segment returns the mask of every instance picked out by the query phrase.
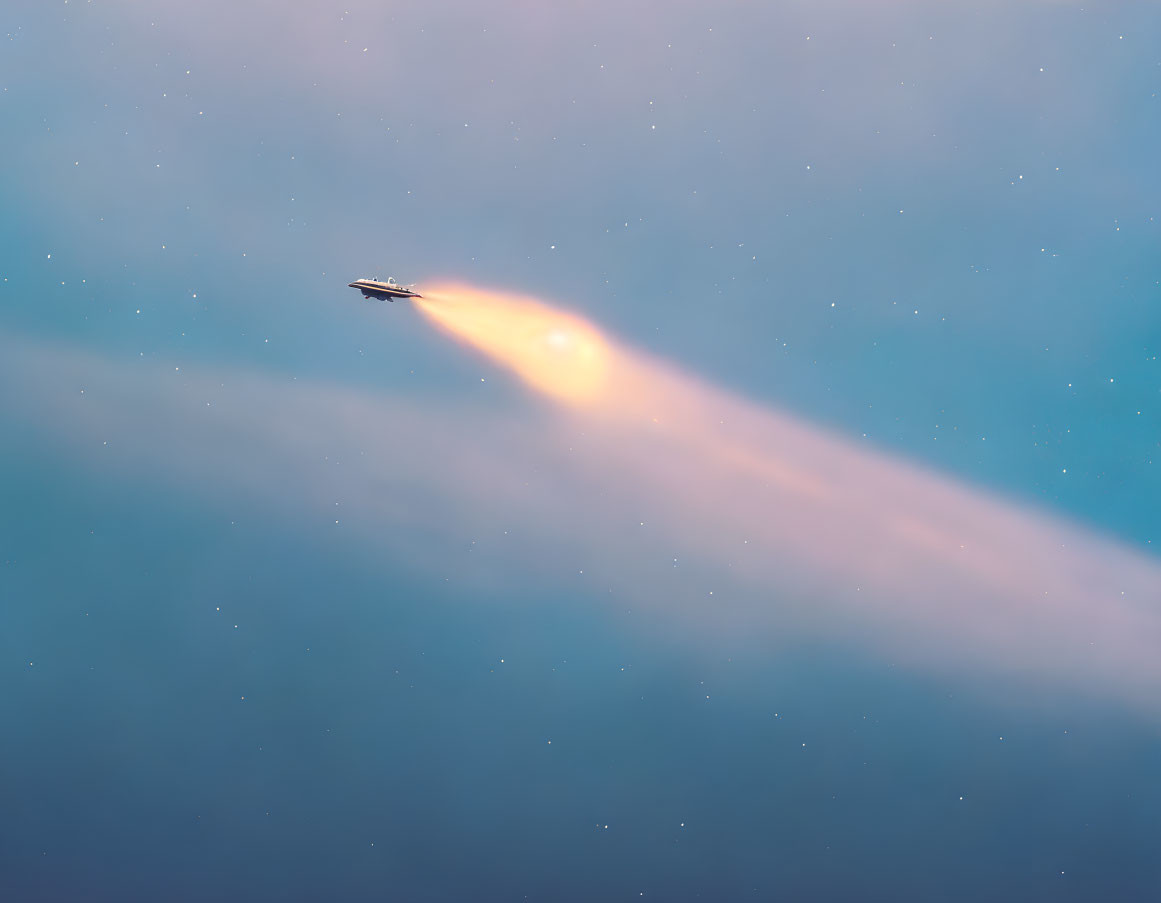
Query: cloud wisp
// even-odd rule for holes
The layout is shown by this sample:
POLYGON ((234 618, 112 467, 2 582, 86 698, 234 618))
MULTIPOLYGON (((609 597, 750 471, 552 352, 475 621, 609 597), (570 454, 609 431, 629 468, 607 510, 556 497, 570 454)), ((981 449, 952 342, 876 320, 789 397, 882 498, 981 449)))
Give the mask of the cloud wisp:
POLYGON ((419 307, 438 327, 514 372, 549 403, 495 411, 221 369, 206 377, 142 362, 115 362, 64 348, 0 338, 0 414, 95 468, 131 479, 167 482, 228 507, 240 499, 335 520, 363 549, 391 549, 391 561, 475 585, 568 587, 568 595, 626 602, 660 627, 675 623, 738 632, 771 644, 816 636, 906 665, 1021 686, 1046 685, 1089 693, 1156 713, 1161 692, 1161 562, 1084 529, 827 433, 786 414, 755 405, 605 336, 588 322, 530 298, 450 284, 427 289, 419 307))

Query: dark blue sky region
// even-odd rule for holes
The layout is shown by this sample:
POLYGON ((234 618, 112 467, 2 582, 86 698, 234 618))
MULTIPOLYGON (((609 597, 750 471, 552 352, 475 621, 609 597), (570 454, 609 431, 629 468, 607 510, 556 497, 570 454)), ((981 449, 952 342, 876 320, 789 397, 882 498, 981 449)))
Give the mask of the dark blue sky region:
POLYGON ((727 517, 679 526, 690 545, 671 557, 666 538, 636 544, 593 536, 593 512, 636 518, 598 454, 582 494, 551 452, 559 413, 497 365, 458 346, 407 305, 364 303, 345 283, 358 276, 451 280, 539 296, 747 402, 1161 562, 1161 9, 1149 3, 9 3, 0 9, 0 899, 55 900, 1155 900, 1161 897, 1161 707, 1076 689, 1014 646, 1001 669, 926 669, 882 642, 861 642, 792 580, 743 586, 729 562, 697 552, 727 517), (728 601, 692 610, 683 593, 718 585, 728 601), (812 629, 781 613, 817 603, 812 629))

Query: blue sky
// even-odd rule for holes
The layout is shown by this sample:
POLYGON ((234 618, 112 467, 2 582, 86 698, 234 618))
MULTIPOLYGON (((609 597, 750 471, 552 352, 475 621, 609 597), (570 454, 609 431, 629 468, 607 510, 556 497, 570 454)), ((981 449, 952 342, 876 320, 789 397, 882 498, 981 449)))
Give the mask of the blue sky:
MULTIPOLYGON (((331 3, 143 3, 10 4, 0 15, 0 353, 0 459, 0 649, 5 684, 0 872, 18 898, 154 899, 180 881, 187 896, 412 899, 573 897, 971 899, 1009 891, 1019 897, 1151 899, 1160 887, 1156 710, 1092 699, 1035 676, 1010 700, 989 672, 934 673, 838 635, 667 616, 664 600, 723 567, 711 556, 647 589, 633 556, 664 552, 645 543, 604 561, 600 586, 572 579, 593 524, 619 513, 616 476, 587 471, 595 521, 557 505, 556 459, 535 441, 554 412, 493 362, 446 340, 409 307, 365 304, 344 284, 375 273, 421 283, 449 279, 546 298, 719 392, 1090 534, 1156 563, 1161 450, 1160 13, 1144 4, 659 4, 577 6, 331 3), (490 454, 533 487, 507 510, 489 493, 456 498, 490 454), (369 448, 389 450, 396 472, 350 465, 369 448), (443 484, 424 471, 419 449, 450 469, 443 484), (537 539, 501 553, 504 528, 537 539), (384 424, 328 411, 390 411, 384 424), (357 512, 331 524, 331 495, 357 512), (225 413, 199 420, 202 396, 225 413)), ((802 603, 778 580, 739 593, 741 612, 802 603)))

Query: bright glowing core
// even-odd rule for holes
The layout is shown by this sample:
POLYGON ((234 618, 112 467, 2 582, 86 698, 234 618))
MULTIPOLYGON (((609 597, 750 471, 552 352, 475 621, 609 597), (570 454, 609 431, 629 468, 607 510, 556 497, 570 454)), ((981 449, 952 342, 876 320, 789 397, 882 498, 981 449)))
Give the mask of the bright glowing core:
POLYGON ((424 297, 414 302, 421 312, 445 331, 513 370, 531 386, 561 400, 577 404, 595 403, 608 392, 611 348, 595 328, 580 318, 548 307, 531 298, 456 285, 424 289, 424 297))

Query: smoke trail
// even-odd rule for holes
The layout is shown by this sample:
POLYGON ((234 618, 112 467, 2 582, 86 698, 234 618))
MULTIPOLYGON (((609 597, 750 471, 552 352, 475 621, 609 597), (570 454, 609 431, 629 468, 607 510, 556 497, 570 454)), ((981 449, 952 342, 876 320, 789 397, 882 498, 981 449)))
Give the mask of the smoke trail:
MULTIPOLYGON (((1082 529, 925 470, 909 462, 858 447, 787 415, 746 402, 601 335, 591 324, 530 298, 450 284, 426 293, 419 309, 443 330, 517 373, 527 384, 562 403, 561 429, 584 450, 574 457, 572 479, 616 497, 621 508, 653 511, 657 528, 683 553, 726 569, 753 592, 778 594, 762 617, 829 635, 872 633, 900 659, 936 666, 986 664, 998 674, 1029 673, 1091 688, 1111 686, 1157 708, 1161 674, 1161 563, 1082 529)), ((737 604, 723 598, 714 604, 727 616, 737 604)), ((762 603, 742 605, 752 619, 762 603)))

